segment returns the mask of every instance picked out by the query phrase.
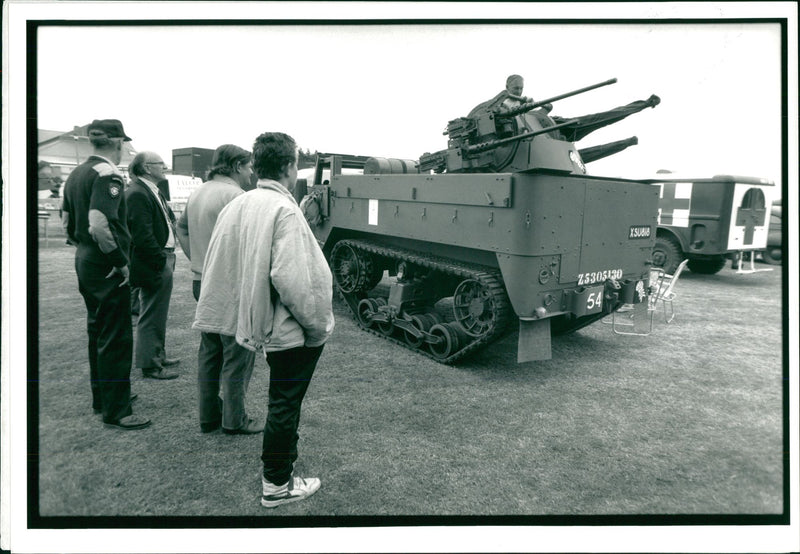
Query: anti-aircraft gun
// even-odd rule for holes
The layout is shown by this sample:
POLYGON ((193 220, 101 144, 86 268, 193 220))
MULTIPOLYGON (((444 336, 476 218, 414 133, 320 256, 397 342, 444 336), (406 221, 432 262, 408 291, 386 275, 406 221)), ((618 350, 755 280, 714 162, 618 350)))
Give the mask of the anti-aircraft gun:
MULTIPOLYGON (((449 136, 448 149, 432 153, 425 153, 420 158, 420 170, 439 173, 525 171, 535 169, 573 173, 586 173, 585 163, 605 157, 638 143, 638 139, 634 137, 599 146, 579 150, 561 133, 561 129, 569 129, 581 124, 581 119, 554 120, 548 114, 554 102, 615 83, 616 79, 610 80, 539 101, 518 102, 507 104, 503 102, 485 103, 473 109, 469 116, 451 120, 443 134, 449 136)), ((592 121, 594 127, 601 126, 603 122, 592 121)), ((620 119, 616 117, 609 117, 609 123, 620 119)))
POLYGON ((330 262, 337 290, 363 329, 445 363, 453 363, 493 342, 516 321, 519 327, 518 361, 551 358, 551 335, 575 331, 604 317, 625 304, 646 302, 657 216, 658 188, 638 181, 589 176, 574 144, 558 134, 565 125, 541 123, 536 111, 541 105, 615 82, 611 81, 541 101, 501 110, 485 109, 450 122, 448 148, 417 161, 332 154, 318 154, 314 176, 302 205, 314 214, 312 228, 330 262))

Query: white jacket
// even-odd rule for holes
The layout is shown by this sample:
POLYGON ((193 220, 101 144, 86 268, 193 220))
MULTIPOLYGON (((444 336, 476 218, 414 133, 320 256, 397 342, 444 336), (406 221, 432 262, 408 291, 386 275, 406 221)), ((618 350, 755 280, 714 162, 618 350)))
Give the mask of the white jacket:
POLYGON ((286 188, 276 181, 260 179, 257 188, 236 197, 220 213, 212 234, 202 272, 202 284, 193 329, 236 337, 237 342, 250 350, 279 351, 301 346, 318 346, 325 343, 332 333, 334 326, 332 307, 332 275, 323 254, 295 200, 286 188))

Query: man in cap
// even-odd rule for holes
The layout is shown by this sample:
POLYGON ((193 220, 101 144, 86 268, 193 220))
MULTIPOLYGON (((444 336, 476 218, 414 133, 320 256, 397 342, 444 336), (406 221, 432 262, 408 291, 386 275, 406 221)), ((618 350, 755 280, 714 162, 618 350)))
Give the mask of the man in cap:
POLYGON ((93 120, 87 129, 93 154, 69 175, 63 191, 62 220, 68 243, 77 246, 75 264, 80 292, 84 299, 87 311, 88 351, 94 413, 101 414, 105 426, 128 430, 141 429, 150 425, 150 420, 132 413, 131 403, 135 396, 130 394, 130 375, 132 355, 132 334, 128 258, 130 238, 126 223, 126 205, 123 193, 124 179, 117 165, 122 159, 122 142, 131 140, 125 133, 119 119, 93 120))
POLYGON ((166 166, 160 156, 154 152, 139 152, 130 163, 131 182, 125 193, 128 208, 127 220, 131 235, 131 286, 139 288, 139 311, 137 323, 134 365, 142 370, 143 377, 163 380, 176 379, 178 373, 168 372, 165 368, 179 363, 179 359, 167 358, 165 349, 167 321, 176 259, 175 253, 176 239, 174 229, 175 217, 157 185, 163 179, 166 166))

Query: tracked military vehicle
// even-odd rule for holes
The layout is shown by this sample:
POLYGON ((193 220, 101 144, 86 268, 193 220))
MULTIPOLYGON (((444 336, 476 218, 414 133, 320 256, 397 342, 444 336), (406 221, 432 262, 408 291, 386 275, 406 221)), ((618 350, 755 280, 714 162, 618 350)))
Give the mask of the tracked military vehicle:
POLYGON ((320 153, 303 207, 330 263, 336 288, 362 328, 443 363, 452 363, 487 346, 507 330, 519 325, 518 362, 551 358, 551 335, 574 331, 604 317, 624 304, 646 301, 657 217, 658 189, 639 181, 588 176, 579 150, 558 133, 564 125, 554 125, 538 108, 559 99, 606 85, 610 81, 539 102, 481 110, 448 123, 448 149, 409 160, 320 153))

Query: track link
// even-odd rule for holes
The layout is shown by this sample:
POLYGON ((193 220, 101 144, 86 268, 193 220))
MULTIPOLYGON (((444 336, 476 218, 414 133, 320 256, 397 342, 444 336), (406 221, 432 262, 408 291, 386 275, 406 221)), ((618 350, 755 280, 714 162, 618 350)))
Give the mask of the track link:
POLYGON ((367 296, 366 292, 345 293, 337 286, 337 291, 349 308, 351 315, 359 326, 372 334, 395 343, 444 364, 451 364, 479 350, 501 336, 506 329, 513 316, 513 311, 504 286, 499 270, 476 264, 465 263, 404 248, 391 247, 367 240, 345 239, 335 245, 332 254, 339 248, 347 246, 356 251, 395 261, 402 261, 447 275, 464 279, 472 279, 478 281, 490 296, 493 303, 496 323, 489 331, 477 338, 462 334, 466 343, 455 352, 445 358, 438 358, 423 348, 414 348, 404 341, 390 335, 385 334, 362 324, 357 315, 359 301, 367 296))

